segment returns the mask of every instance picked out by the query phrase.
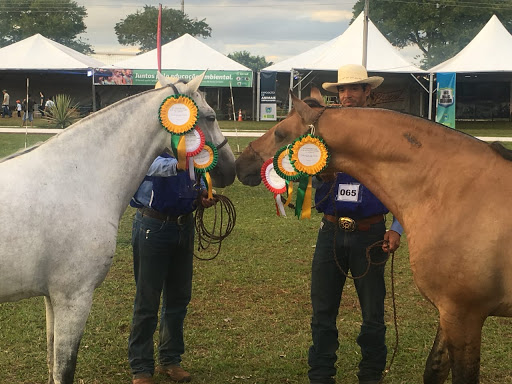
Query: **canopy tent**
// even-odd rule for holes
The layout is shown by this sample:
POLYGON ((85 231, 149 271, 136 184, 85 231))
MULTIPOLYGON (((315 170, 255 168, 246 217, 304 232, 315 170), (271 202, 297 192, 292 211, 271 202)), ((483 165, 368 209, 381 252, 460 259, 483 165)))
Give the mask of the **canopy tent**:
POLYGON ((39 101, 39 92, 43 92, 45 98, 53 97, 57 94, 69 94, 73 100, 85 109, 91 110, 94 91, 91 78, 88 73, 94 68, 106 65, 100 61, 83 54, 45 37, 40 34, 36 34, 23 40, 9 45, 0 49, 0 83, 3 88, 8 89, 11 96, 11 100, 22 99, 26 97, 27 92, 31 92, 33 99, 39 101), (27 91, 27 82, 29 87, 32 91, 27 91))
MULTIPOLYGON (((189 34, 185 34, 161 47, 161 57, 162 69, 193 70, 203 70, 246 71, 250 71, 250 69, 220 53, 201 42, 189 34)), ((119 68, 142 69, 157 69, 157 49, 153 50, 126 60, 118 62, 115 66, 119 68)))
POLYGON ((490 72, 512 72, 512 36, 494 14, 487 23, 468 45, 452 58, 445 61, 431 68, 429 72, 433 73, 446 72, 467 73, 490 72))
POLYGON ((45 37, 40 34, 36 34, 30 37, 2 48, 0 50, 0 70, 24 71, 31 70, 45 71, 82 70, 104 66, 105 64, 89 56, 85 55, 45 37))
MULTIPOLYGON (((307 70, 336 71, 341 65, 361 63, 364 45, 363 38, 364 15, 362 12, 347 29, 343 34, 308 51, 265 68, 261 71, 291 72, 293 70, 307 70)), ((385 38, 370 20, 368 20, 367 59, 367 68, 368 72, 421 73, 426 73, 403 58, 396 48, 385 38)))
MULTIPOLYGON (((420 75, 428 74, 427 72, 415 66, 403 57, 396 48, 391 45, 370 20, 368 20, 368 28, 366 49, 367 55, 367 72, 382 74, 386 79, 382 87, 373 93, 375 97, 373 105, 388 108, 395 109, 419 115, 423 114, 423 95, 429 91, 413 74, 420 75), (413 84, 421 86, 414 89, 409 83, 408 78, 414 79, 413 84), (410 101, 415 99, 415 105, 410 101)), ((346 64, 361 64, 365 47, 364 34, 364 13, 361 13, 346 30, 343 34, 308 51, 265 68, 260 72, 267 72, 290 73, 290 88, 298 87, 300 98, 302 89, 307 87, 313 78, 318 85, 326 81, 332 81, 336 79, 336 73, 339 67, 346 64), (298 81, 294 87, 294 80, 298 81)), ((286 96, 287 88, 280 96, 278 91, 278 100, 286 96)))
MULTIPOLYGON (((161 47, 161 72, 166 76, 171 76, 189 80, 206 70, 208 70, 201 84, 205 88, 207 102, 217 111, 219 118, 233 115, 233 97, 237 99, 237 108, 243 109, 248 116, 248 111, 253 109, 253 70, 231 59, 210 47, 189 34, 184 35, 166 44, 161 47)), ((114 66, 119 70, 128 70, 132 78, 132 85, 154 86, 156 79, 156 72, 158 68, 157 49, 153 50, 129 59, 118 62, 114 66)), ((105 79, 105 75, 97 71, 95 83, 100 85, 99 76, 105 79)), ((111 67, 104 67, 104 71, 116 71, 111 67)))
POLYGON ((512 36, 494 14, 476 36, 455 56, 433 67, 428 71, 432 74, 439 73, 457 73, 456 112, 456 119, 481 119, 510 118, 510 107, 512 87, 512 42, 512 36))

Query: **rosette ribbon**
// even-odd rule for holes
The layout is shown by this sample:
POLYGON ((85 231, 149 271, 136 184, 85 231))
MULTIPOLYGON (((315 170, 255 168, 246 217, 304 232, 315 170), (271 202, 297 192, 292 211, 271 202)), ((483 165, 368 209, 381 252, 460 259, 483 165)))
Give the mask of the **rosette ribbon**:
POLYGON ((295 212, 295 214, 299 219, 311 217, 312 183, 312 176, 322 172, 327 167, 330 157, 328 149, 326 145, 320 137, 310 134, 306 134, 296 139, 292 144, 289 151, 290 162, 294 168, 300 175, 295 212))
POLYGON ((208 194, 208 198, 211 199, 213 198, 213 190, 212 181, 209 172, 212 169, 217 165, 218 158, 218 154, 217 149, 213 143, 206 141, 203 148, 197 155, 193 157, 194 161, 194 167, 197 172, 203 175, 207 188, 208 194))
POLYGON ((193 99, 188 96, 180 94, 176 94, 168 97, 163 101, 159 109, 159 119, 163 127, 172 134, 171 139, 171 148, 178 161, 178 169, 184 170, 187 168, 186 155, 186 144, 184 135, 195 127, 198 117, 198 108, 193 99))
POLYGON ((273 159, 271 158, 266 161, 262 166, 261 171, 261 177, 264 184, 269 191, 273 193, 276 207, 276 212, 278 216, 286 216, 285 210, 281 198, 281 194, 287 190, 286 181, 282 178, 276 173, 274 168, 273 159))

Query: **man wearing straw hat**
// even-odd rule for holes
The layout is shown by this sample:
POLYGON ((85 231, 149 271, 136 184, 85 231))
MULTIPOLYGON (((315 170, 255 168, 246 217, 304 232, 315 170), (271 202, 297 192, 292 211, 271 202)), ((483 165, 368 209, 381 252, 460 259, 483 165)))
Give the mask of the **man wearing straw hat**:
MULTIPOLYGON (((384 279, 385 261, 388 253, 396 250, 400 244, 400 236, 403 230, 398 222, 394 220, 388 232, 385 226, 385 216, 388 210, 366 187, 350 176, 344 173, 322 174, 317 180, 315 200, 317 210, 324 214, 318 235, 312 266, 311 295, 313 313, 311 322, 312 338, 313 343, 309 350, 308 362, 310 367, 308 373, 310 384, 334 384, 336 373, 335 363, 337 359, 336 353, 339 346, 336 322, 343 289, 348 276, 353 276, 362 314, 362 323, 357 341, 361 349, 361 357, 358 374, 359 384, 376 384, 380 382, 386 365, 387 349, 385 342, 384 301, 386 292, 384 279), (372 263, 369 268, 366 253, 368 247, 383 240, 382 246, 372 247, 370 255, 372 263), (350 189, 350 193, 342 193, 350 189)), ((378 87, 385 79, 377 76, 369 77, 365 68, 359 65, 345 65, 338 69, 338 81, 334 83, 324 83, 323 88, 330 92, 337 93, 342 107, 366 107, 368 98, 372 90, 378 87)))

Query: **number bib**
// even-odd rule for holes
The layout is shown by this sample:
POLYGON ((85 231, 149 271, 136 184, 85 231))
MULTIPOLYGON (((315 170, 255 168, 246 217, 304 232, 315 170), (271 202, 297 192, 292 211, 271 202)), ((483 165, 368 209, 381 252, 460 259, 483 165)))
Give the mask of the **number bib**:
POLYGON ((356 203, 360 203, 362 198, 361 189, 361 184, 339 184, 337 193, 336 197, 336 201, 340 201, 356 203))

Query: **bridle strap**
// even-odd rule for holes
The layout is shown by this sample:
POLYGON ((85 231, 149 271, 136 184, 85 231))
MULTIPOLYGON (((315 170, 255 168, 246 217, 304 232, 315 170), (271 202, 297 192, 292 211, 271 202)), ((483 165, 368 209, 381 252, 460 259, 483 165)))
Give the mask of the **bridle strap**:
POLYGON ((315 126, 318 122, 320 118, 323 114, 327 108, 325 105, 317 115, 312 123, 308 125, 309 132, 313 134, 315 134, 315 130, 316 128, 315 126))
POLYGON ((217 150, 219 150, 228 143, 228 140, 225 136, 224 139, 218 146, 217 144, 217 150))
POLYGON ((262 157, 252 146, 252 142, 249 142, 248 147, 253 153, 254 154, 264 163, 265 161, 262 157))

